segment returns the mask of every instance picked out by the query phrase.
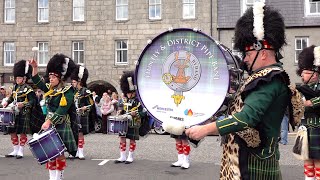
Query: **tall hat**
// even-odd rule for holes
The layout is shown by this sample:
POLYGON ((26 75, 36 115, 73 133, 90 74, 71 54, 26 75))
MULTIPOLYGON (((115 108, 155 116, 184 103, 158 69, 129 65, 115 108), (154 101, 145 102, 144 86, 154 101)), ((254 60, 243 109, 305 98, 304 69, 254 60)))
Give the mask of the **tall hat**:
POLYGON ((29 65, 28 61, 24 60, 20 60, 20 61, 14 64, 13 73, 15 78, 16 77, 27 77, 27 79, 31 78, 32 73, 32 69, 31 65, 29 65))
POLYGON ((84 66, 78 65, 77 66, 73 72, 72 73, 70 77, 73 80, 75 80, 82 83, 82 86, 86 87, 87 86, 86 82, 88 78, 89 74, 87 69, 84 66))
POLYGON ((134 80, 134 71, 129 71, 125 72, 121 77, 120 80, 120 87, 122 91, 124 94, 125 96, 127 93, 134 92, 135 92, 136 88, 136 86, 134 80))
POLYGON ((63 54, 55 54, 49 61, 47 65, 46 74, 46 76, 48 76, 52 74, 60 78, 61 78, 62 81, 66 81, 76 67, 76 65, 72 59, 68 57, 63 54))
POLYGON ((297 74, 300 76, 303 70, 308 70, 315 71, 320 73, 320 46, 317 46, 313 45, 311 46, 306 48, 302 50, 298 57, 298 65, 297 74))
POLYGON ((249 8, 244 14, 237 22, 235 30, 235 48, 240 50, 242 52, 253 50, 260 50, 262 49, 275 50, 276 54, 277 61, 282 58, 279 52, 282 46, 286 44, 285 35, 285 27, 284 20, 281 14, 277 11, 266 5, 262 2, 256 2, 253 7, 249 8))

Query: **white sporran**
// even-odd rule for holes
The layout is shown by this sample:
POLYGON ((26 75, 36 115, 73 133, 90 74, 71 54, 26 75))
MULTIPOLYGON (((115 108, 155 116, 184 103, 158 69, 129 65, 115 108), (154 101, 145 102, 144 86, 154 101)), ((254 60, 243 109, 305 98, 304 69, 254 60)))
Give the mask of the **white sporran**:
POLYGON ((293 154, 297 159, 302 160, 308 160, 309 158, 308 138, 307 128, 303 125, 299 127, 296 137, 294 142, 295 142, 294 146, 293 147, 293 154))

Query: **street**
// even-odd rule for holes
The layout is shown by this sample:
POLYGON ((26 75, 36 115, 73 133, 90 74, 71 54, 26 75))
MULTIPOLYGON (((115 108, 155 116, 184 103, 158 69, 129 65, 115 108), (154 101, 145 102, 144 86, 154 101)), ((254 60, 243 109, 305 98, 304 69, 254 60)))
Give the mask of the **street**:
MULTIPOLYGON (((202 142, 198 148, 192 148, 190 157, 191 159, 191 164, 190 168, 186 170, 170 167, 170 163, 177 161, 177 156, 175 148, 175 141, 168 135, 159 135, 151 133, 145 138, 143 138, 137 142, 137 147, 135 153, 135 161, 131 164, 114 164, 113 160, 118 158, 119 154, 118 146, 120 141, 116 135, 105 135, 97 133, 89 135, 85 137, 85 152, 86 160, 80 160, 76 159, 67 161, 67 168, 64 174, 64 179, 89 180, 89 179, 100 180, 108 179, 117 180, 127 179, 134 180, 189 180, 197 179, 200 180, 215 180, 219 179, 220 158, 222 153, 219 145, 218 136, 213 136, 207 137, 202 142)), ((0 180, 38 180, 49 179, 48 172, 44 166, 39 166, 26 145, 24 159, 4 158, 4 155, 12 151, 10 136, 0 134, 0 180)), ((303 163, 293 157, 291 151, 294 138, 294 135, 289 135, 289 145, 280 145, 281 154, 280 163, 284 180, 288 180, 303 179, 303 163)))

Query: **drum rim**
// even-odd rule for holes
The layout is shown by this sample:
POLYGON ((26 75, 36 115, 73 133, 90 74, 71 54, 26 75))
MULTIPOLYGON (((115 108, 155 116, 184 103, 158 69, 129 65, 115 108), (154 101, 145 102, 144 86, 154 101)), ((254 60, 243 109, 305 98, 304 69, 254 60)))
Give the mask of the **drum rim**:
POLYGON ((28 142, 29 144, 33 144, 31 143, 39 141, 43 140, 43 138, 47 137, 47 135, 54 133, 54 134, 58 134, 58 132, 52 128, 50 129, 45 131, 44 133, 48 133, 46 135, 42 136, 41 137, 37 139, 31 138, 28 142))
POLYGON ((0 108, 0 112, 6 112, 14 114, 14 110, 10 108, 0 108))
MULTIPOLYGON (((138 81, 137 77, 139 66, 143 56, 152 44, 153 41, 155 41, 161 37, 165 34, 177 31, 193 31, 193 32, 201 34, 205 36, 217 44, 217 46, 221 52, 221 53, 226 61, 226 56, 221 47, 220 43, 215 40, 210 36, 204 33, 200 30, 195 30, 191 28, 173 28, 172 30, 168 30, 163 32, 159 34, 153 38, 151 43, 148 43, 140 54, 137 62, 135 67, 134 74, 134 82, 136 82, 136 95, 140 102, 147 111, 149 115, 158 120, 161 122, 163 122, 155 117, 148 109, 145 105, 141 97, 139 92, 138 81)), ((228 73, 229 80, 228 85, 228 90, 230 87, 230 74, 228 73)), ((202 122, 194 125, 200 125, 206 123, 206 120, 205 120, 202 122)), ((218 113, 218 110, 211 115, 212 116, 213 116, 218 113)), ((223 103, 222 102, 218 109, 220 109, 223 105, 223 103)), ((228 92, 227 90, 225 93, 225 97, 227 96, 228 92)))
POLYGON ((66 150, 65 146, 64 149, 52 157, 40 162, 40 161, 38 161, 40 165, 41 163, 41 165, 47 162, 57 158, 57 157, 62 155, 66 150))

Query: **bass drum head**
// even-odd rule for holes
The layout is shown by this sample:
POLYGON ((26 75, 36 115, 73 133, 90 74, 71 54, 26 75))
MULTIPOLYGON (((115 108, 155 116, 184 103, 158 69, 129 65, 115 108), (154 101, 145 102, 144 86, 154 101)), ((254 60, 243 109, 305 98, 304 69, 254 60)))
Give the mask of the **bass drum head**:
POLYGON ((186 126, 201 124, 217 112, 223 103, 229 88, 229 75, 228 68, 225 56, 220 47, 214 40, 204 33, 190 29, 172 29, 174 30, 165 32, 154 38, 145 48, 139 58, 136 69, 135 80, 137 87, 138 96, 143 105, 151 115, 162 122, 177 120, 183 121, 186 126))

